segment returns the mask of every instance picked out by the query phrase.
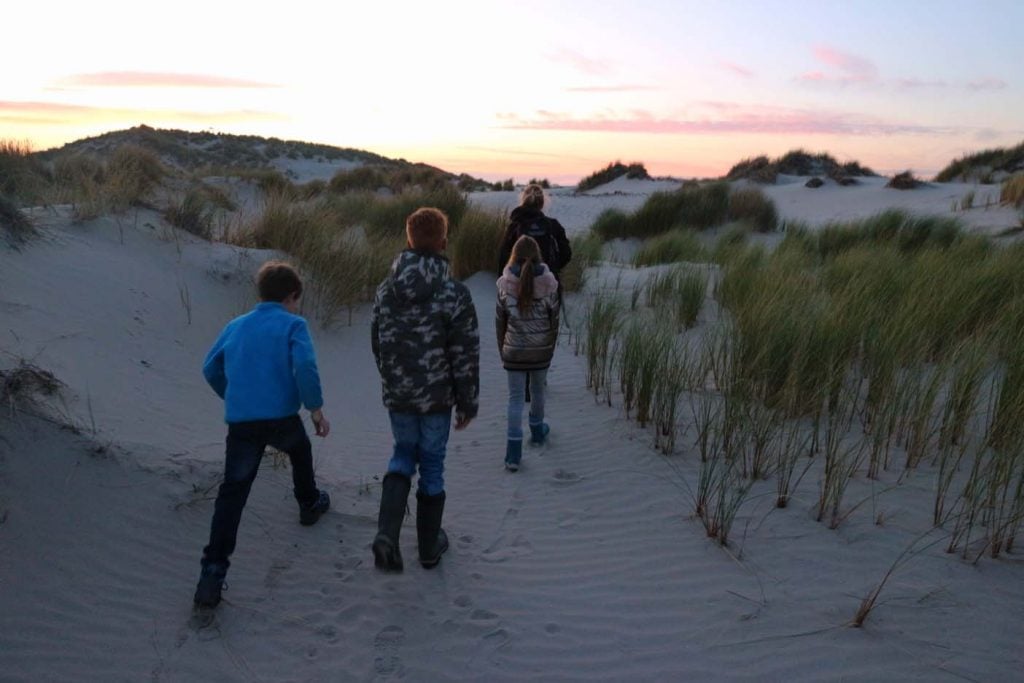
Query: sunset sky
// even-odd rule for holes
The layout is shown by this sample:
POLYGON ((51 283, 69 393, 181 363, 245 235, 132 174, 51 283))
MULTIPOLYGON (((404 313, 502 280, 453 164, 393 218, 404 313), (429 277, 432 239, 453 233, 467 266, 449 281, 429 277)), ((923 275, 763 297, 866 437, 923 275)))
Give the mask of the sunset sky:
POLYGON ((643 161, 654 175, 705 176, 722 174, 740 158, 801 147, 859 161, 885 173, 909 168, 929 176, 961 153, 1024 141, 1024 39, 1024 1, 952 2, 919 0, 782 2, 674 1, 501 2, 251 2, 179 0, 173 3, 40 1, 6 5, 0 52, 0 138, 27 140, 38 150, 133 124, 261 135, 359 148, 492 179, 542 177, 569 183, 615 159, 643 161))

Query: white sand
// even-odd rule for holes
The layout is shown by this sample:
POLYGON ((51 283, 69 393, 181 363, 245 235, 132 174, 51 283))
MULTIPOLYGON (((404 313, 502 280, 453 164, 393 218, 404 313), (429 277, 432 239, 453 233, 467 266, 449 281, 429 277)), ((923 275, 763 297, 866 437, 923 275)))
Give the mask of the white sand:
MULTIPOLYGON (((77 434, 18 410, 0 418, 0 672, 2 680, 319 681, 404 679, 414 681, 627 680, 806 681, 839 680, 899 681, 1014 680, 1021 675, 1024 628, 1024 570, 1017 554, 973 566, 933 546, 895 574, 864 629, 845 627, 865 595, 907 546, 929 526, 932 474, 928 468, 872 500, 863 476, 854 481, 848 500, 869 500, 835 532, 812 520, 818 470, 811 469, 788 510, 772 509, 774 482, 758 483, 734 528, 736 547, 728 553, 709 541, 691 514, 697 464, 690 433, 680 437, 684 453, 666 459, 650 449, 651 434, 626 421, 618 407, 599 406, 584 388, 582 360, 561 347, 549 379, 550 445, 526 452, 520 473, 503 472, 505 382, 492 337, 493 276, 481 273, 468 280, 483 323, 481 415, 467 431, 453 434, 448 453, 446 526, 453 546, 437 570, 427 572, 415 563, 415 526, 408 519, 402 537, 408 570, 399 576, 377 573, 369 549, 391 437, 368 341, 367 311, 358 311, 353 326, 315 333, 333 434, 314 445, 319 482, 332 493, 334 508, 314 528, 299 527, 288 471, 267 457, 244 514, 225 601, 205 629, 190 621, 192 597, 222 461, 222 406, 198 371, 204 354, 223 324, 252 304, 249 277, 265 255, 183 237, 171 241, 153 214, 120 233, 112 219, 72 226, 63 211, 42 217, 43 237, 17 252, 0 246, 0 368, 26 358, 67 382, 65 405, 51 404, 82 429, 77 434), (192 322, 181 299, 188 290, 192 322)), ((578 200, 557 196, 552 214, 578 200)))
POLYGON ((340 171, 348 171, 363 166, 363 162, 343 159, 328 159, 321 157, 292 159, 287 157, 279 157, 271 160, 270 165, 279 170, 295 183, 304 183, 314 180, 329 180, 340 171))
MULTIPOLYGON (((774 200, 783 221, 799 220, 805 222, 813 229, 829 222, 865 218, 889 208, 902 208, 915 213, 958 217, 970 230, 991 234, 1019 225, 1020 211, 998 205, 1000 186, 969 183, 930 183, 913 190, 897 190, 884 187, 888 179, 879 177, 861 178, 856 186, 841 187, 829 180, 825 186, 815 189, 805 187, 806 177, 781 176, 777 184, 761 185, 742 181, 733 185, 759 187, 774 200), (964 196, 971 191, 975 192, 974 207, 969 211, 952 210, 954 200, 959 205, 964 196), (990 200, 990 207, 985 209, 986 199, 990 200)), ((570 235, 587 231, 602 211, 609 208, 618 208, 628 213, 637 210, 652 192, 676 190, 682 184, 674 181, 632 180, 622 177, 586 193, 575 194, 570 187, 549 190, 545 213, 559 220, 570 235)), ((485 207, 509 211, 519 204, 518 192, 483 192, 471 194, 471 201, 485 207)))

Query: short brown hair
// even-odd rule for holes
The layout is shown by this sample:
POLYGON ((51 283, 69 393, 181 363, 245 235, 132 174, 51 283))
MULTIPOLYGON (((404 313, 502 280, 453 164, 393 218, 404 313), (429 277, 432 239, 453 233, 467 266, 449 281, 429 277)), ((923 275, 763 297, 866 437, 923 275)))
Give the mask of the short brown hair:
POLYGON ((411 248, 419 250, 428 250, 438 252, 442 251, 444 247, 444 241, 447 236, 448 228, 448 219, 445 213, 439 209, 431 207, 424 207, 414 211, 406 220, 406 233, 411 248))
POLYGON ((260 300, 271 302, 282 302, 291 295, 301 296, 303 287, 301 279, 294 267, 287 263, 280 261, 268 261, 261 266, 256 277, 260 300))

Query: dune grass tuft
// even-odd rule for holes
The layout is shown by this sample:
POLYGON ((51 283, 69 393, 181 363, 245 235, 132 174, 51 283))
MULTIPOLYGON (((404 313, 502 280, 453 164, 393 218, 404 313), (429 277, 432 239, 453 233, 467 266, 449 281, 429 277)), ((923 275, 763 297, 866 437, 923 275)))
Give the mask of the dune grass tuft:
POLYGON ((949 182, 958 180, 969 181, 988 181, 994 171, 1014 172, 1024 166, 1024 142, 1009 148, 995 148, 965 155, 951 162, 935 176, 935 182, 949 182))
POLYGON ((646 241, 635 255, 632 263, 637 267, 684 261, 690 261, 695 262, 703 259, 705 255, 705 250, 695 231, 689 229, 679 228, 652 238, 646 241))
POLYGON ((603 242, 593 231, 572 236, 570 241, 572 252, 572 259, 560 273, 560 279, 563 290, 572 292, 580 291, 586 282, 587 274, 587 269, 601 259, 603 242))
POLYGON ((1024 207, 1024 173, 1018 173, 1008 178, 1003 182, 1000 193, 1000 203, 1007 204, 1019 208, 1024 207))
POLYGON ((608 208, 600 213, 591 228, 591 232, 600 238, 605 241, 616 239, 628 238, 633 234, 630 226, 630 216, 625 212, 619 209, 613 208, 608 208))
POLYGON ((23 240, 33 233, 34 229, 30 220, 20 209, 15 202, 0 194, 0 229, 4 230, 14 241, 19 242, 23 240))
POLYGON ((728 220, 733 221, 748 221, 757 231, 765 233, 774 231, 778 228, 779 216, 774 202, 758 188, 754 187, 732 189, 729 197, 728 220))
POLYGON ((895 175, 886 183, 885 187, 900 190, 908 190, 915 189, 923 184, 916 178, 910 170, 908 170, 895 175))
POLYGON ((584 192, 595 188, 612 181, 619 177, 624 176, 631 179, 647 179, 651 177, 642 163, 636 161, 625 165, 620 161, 614 161, 604 168, 597 171, 582 179, 578 184, 576 190, 578 192, 584 192))
POLYGON ((607 209, 599 215, 592 227, 593 232, 606 240, 617 238, 649 238, 680 228, 703 230, 719 226, 730 220, 743 220, 764 233, 777 229, 778 215, 774 203, 757 188, 740 188, 731 190, 729 184, 724 182, 705 183, 687 182, 677 190, 653 192, 632 215, 617 209, 607 209))
POLYGON ((163 211, 163 215, 170 224, 192 234, 207 240, 212 240, 214 236, 217 211, 223 208, 223 201, 227 200, 230 207, 230 201, 223 195, 208 192, 201 186, 196 186, 188 189, 180 202, 173 204, 163 211))
POLYGON ((26 142, 4 139, 0 139, 0 195, 6 196, 8 200, 22 205, 40 202, 46 198, 50 183, 49 175, 43 165, 33 156, 30 145, 26 142))
POLYGON ((491 211, 470 207, 462 215, 458 223, 450 226, 448 254, 451 261, 452 275, 457 278, 463 279, 477 272, 494 272, 498 270, 497 256, 504 234, 507 218, 503 212, 491 211))

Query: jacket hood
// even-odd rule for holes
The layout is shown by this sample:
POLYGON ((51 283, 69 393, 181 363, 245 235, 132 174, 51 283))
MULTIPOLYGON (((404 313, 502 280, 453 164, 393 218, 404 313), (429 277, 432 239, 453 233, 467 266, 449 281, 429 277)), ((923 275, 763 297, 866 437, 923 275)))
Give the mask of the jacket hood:
POLYGON ((421 303, 431 298, 440 289, 449 278, 449 264, 447 259, 440 254, 417 251, 407 249, 400 253, 393 262, 388 282, 389 287, 397 298, 412 303, 421 303))
MULTIPOLYGON (((558 291, 558 282, 546 264, 539 264, 540 273, 535 273, 534 286, 534 296, 540 298, 558 291)), ((519 268, 514 266, 505 266, 502 275, 497 282, 499 290, 518 297, 520 280, 519 275, 519 268)))
POLYGON ((540 217, 544 216, 543 211, 531 207, 519 206, 512 210, 509 217, 511 221, 526 221, 535 220, 540 217))

